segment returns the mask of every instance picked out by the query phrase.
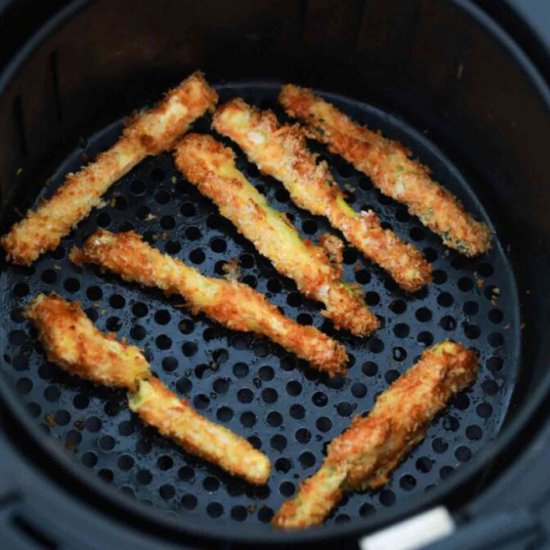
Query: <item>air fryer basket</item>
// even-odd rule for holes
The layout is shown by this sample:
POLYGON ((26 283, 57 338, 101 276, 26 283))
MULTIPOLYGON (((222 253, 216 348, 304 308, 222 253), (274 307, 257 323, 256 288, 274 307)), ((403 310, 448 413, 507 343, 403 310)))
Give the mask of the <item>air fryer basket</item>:
MULTIPOLYGON (((353 415, 371 410, 375 396, 410 366, 427 346, 448 336, 480 351, 481 370, 473 388, 457 396, 428 432, 428 436, 394 472, 391 483, 380 491, 349 495, 322 528, 306 533, 274 536, 305 540, 372 527, 407 509, 442 500, 454 507, 473 494, 476 478, 505 440, 521 429, 548 381, 542 333, 548 325, 548 298, 544 291, 550 236, 545 208, 550 191, 539 183, 544 170, 544 144, 550 130, 543 93, 526 60, 468 2, 403 1, 387 2, 267 2, 163 2, 74 2, 53 34, 46 33, 5 76, 0 101, 3 147, 0 152, 1 227, 6 228, 29 206, 52 192, 68 173, 114 142, 121 126, 120 117, 158 97, 160 92, 200 67, 225 100, 237 96, 283 115, 274 101, 281 83, 288 81, 313 86, 349 114, 405 144, 475 215, 493 225, 496 236, 492 252, 471 261, 447 249, 401 207, 374 190, 368 179, 314 143, 357 209, 373 208, 387 225, 421 248, 434 266, 434 285, 409 297, 350 247, 344 254, 345 278, 364 287, 367 302, 384 323, 374 336, 363 340, 334 332, 315 304, 302 298, 291 281, 281 277, 175 169, 170 154, 147 159, 108 192, 105 207, 97 210, 54 250, 29 269, 3 265, 0 281, 2 297, 2 374, 27 412, 11 411, 25 424, 32 417, 65 448, 55 459, 100 497, 153 522, 196 533, 206 529, 214 538, 274 537, 268 523, 274 510, 321 464, 325 445, 348 425, 353 415), (185 453, 139 423, 125 407, 125 395, 74 379, 46 362, 31 326, 21 317, 21 306, 40 291, 52 291, 81 302, 100 329, 113 331, 144 348, 157 375, 204 414, 250 439, 272 459, 273 473, 267 487, 254 488, 185 453), (115 231, 134 229, 159 248, 198 266, 205 273, 221 276, 223 263, 238 257, 243 281, 260 290, 298 322, 312 323, 345 342, 351 359, 347 378, 328 380, 270 342, 225 330, 206 318, 189 315, 179 301, 123 283, 116 277, 70 263, 67 252, 98 226, 115 231)), ((330 229, 326 221, 297 209, 280 184, 263 176, 239 154, 239 165, 275 207, 285 211, 305 237, 315 240, 330 229)), ((195 124, 195 131, 209 132, 209 119, 195 124)))

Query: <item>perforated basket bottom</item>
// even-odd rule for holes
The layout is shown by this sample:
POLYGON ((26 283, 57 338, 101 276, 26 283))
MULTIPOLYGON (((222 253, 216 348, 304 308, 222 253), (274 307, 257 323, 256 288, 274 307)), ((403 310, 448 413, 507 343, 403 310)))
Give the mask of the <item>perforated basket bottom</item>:
MULTIPOLYGON (((363 259, 354 248, 345 249, 345 280, 359 283, 366 292, 366 301, 384 323, 373 337, 364 340, 333 332, 316 304, 302 298, 293 282, 282 277, 217 213, 217 209, 178 174, 169 154, 147 159, 108 192, 105 207, 97 210, 53 252, 44 256, 30 269, 7 266, 0 279, 5 315, 2 325, 5 342, 2 366, 37 422, 86 468, 123 492, 162 509, 222 522, 267 523, 283 501, 294 493, 300 481, 320 467, 326 444, 346 428, 354 415, 371 410, 375 396, 412 365, 426 347, 448 337, 479 350, 482 366, 474 388, 457 396, 429 430, 426 438, 393 473, 391 482, 382 490, 347 496, 327 523, 338 522, 371 514, 442 482, 498 434, 508 407, 517 369, 520 345, 517 298, 512 271, 498 241, 489 254, 471 261, 445 249, 437 238, 407 214, 406 209, 375 191, 369 179, 314 144, 327 160, 355 209, 373 208, 398 234, 420 247, 434 266, 434 285, 414 296, 407 296, 383 273, 363 259), (81 303, 100 330, 112 331, 145 349, 157 375, 181 396, 187 397, 202 414, 244 436, 269 456, 274 467, 268 485, 257 489, 186 453, 141 424, 127 409, 125 393, 91 385, 68 375, 46 361, 32 329, 21 315, 21 306, 39 292, 54 292, 81 303), (238 257, 244 282, 264 293, 290 317, 326 330, 344 342, 350 355, 349 376, 329 381, 271 342, 245 334, 231 332, 204 318, 190 315, 176 300, 166 300, 159 292, 145 290, 89 268, 79 269, 68 260, 68 250, 100 226, 115 231, 134 229, 157 247, 198 267, 204 274, 221 276, 224 262, 238 257)), ((330 96, 346 112, 406 144, 477 217, 489 221, 456 167, 431 143, 401 121, 366 104, 330 96)), ((239 165, 275 208, 285 211, 304 237, 316 241, 323 232, 332 231, 326 221, 295 208, 281 184, 262 176, 239 155, 239 165)), ((60 166, 44 193, 48 193, 82 163, 83 155, 91 157, 114 142, 121 126, 117 123, 93 136, 60 166)), ((243 83, 218 87, 222 101, 238 95, 262 107, 275 106, 277 85, 243 83)), ((194 129, 208 132, 210 120, 200 121, 194 129)))

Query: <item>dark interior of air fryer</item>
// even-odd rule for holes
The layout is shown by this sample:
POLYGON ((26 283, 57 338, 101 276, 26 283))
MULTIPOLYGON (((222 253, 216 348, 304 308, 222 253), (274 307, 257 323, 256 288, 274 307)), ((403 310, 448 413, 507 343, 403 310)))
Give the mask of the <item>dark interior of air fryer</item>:
MULTIPOLYGON (((521 67, 484 27, 453 2, 243 2, 137 2, 134 10, 124 2, 99 2, 78 12, 38 48, 15 76, 1 99, 1 134, 0 169, 3 230, 86 161, 115 142, 125 114, 152 101, 195 69, 203 70, 224 101, 235 96, 285 117, 275 100, 282 82, 312 86, 353 118, 405 144, 466 207, 495 230, 494 246, 488 254, 470 260, 448 249, 400 205, 380 194, 366 177, 319 145, 309 144, 326 161, 355 209, 375 209, 385 225, 422 250, 435 269, 433 285, 411 296, 398 289, 389 277, 350 247, 344 251, 344 279, 359 284, 383 325, 373 336, 362 340, 334 330, 319 312, 319 305, 300 296, 293 282, 281 276, 176 170, 170 153, 147 159, 106 193, 106 206, 94 211, 60 246, 26 269, 3 264, 0 282, 5 340, 2 369, 35 420, 79 462, 112 487, 158 509, 215 525, 258 524, 268 529, 273 512, 321 465, 326 444, 347 427, 354 416, 371 410, 375 397, 412 364, 427 346, 449 337, 479 351, 481 369, 473 388, 456 396, 431 427, 426 438, 393 473, 390 484, 379 490, 348 495, 326 524, 370 518, 442 483, 494 441, 543 375, 543 326, 548 320, 548 293, 543 294, 550 220, 545 210, 550 189, 538 187, 545 155, 539 102, 521 67), (100 330, 112 331, 143 348, 159 377, 203 414, 242 435, 268 455, 274 465, 268 485, 255 488, 186 453, 141 424, 127 408, 124 393, 84 383, 47 362, 30 325, 21 315, 22 306, 39 292, 53 292, 80 302, 100 330), (98 227, 116 231, 134 229, 158 248, 199 268, 204 274, 222 276, 224 263, 237 257, 243 282, 257 289, 299 323, 315 325, 345 343, 350 359, 348 376, 328 379, 269 341, 226 330, 205 317, 192 315, 177 301, 68 260, 68 251, 98 227)), ((316 240, 331 229, 326 221, 296 208, 279 182, 261 175, 236 149, 239 167, 276 209, 283 210, 305 238, 316 240)), ((193 125, 195 131, 212 133, 208 116, 193 125)))

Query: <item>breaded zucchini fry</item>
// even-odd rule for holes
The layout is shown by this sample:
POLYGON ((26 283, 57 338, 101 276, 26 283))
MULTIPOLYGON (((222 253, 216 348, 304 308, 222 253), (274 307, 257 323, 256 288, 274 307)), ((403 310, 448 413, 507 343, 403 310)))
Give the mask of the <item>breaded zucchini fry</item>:
POLYGON ((255 333, 266 336, 286 349, 307 360, 318 369, 330 374, 343 373, 347 357, 344 347, 312 326, 303 326, 285 316, 261 294, 246 285, 234 281, 203 276, 200 272, 179 260, 163 254, 142 240, 140 236, 133 232, 114 234, 104 230, 99 230, 88 238, 81 250, 73 249, 71 259, 76 263, 93 263, 120 275, 123 279, 150 287, 158 287, 168 294, 182 295, 192 313, 202 312, 230 329, 255 333))
POLYGON ((190 453, 217 465, 233 475, 237 475, 254 484, 260 485, 266 483, 270 474, 270 461, 264 454, 257 450, 245 439, 236 435, 231 431, 206 419, 191 408, 186 401, 180 399, 155 378, 140 381, 138 392, 129 393, 130 409, 139 415, 146 424, 156 427, 161 434, 171 439, 190 453))
POLYGON ((343 192, 335 181, 325 161, 317 164, 316 156, 307 149, 304 132, 297 126, 281 125, 271 111, 260 112, 240 99, 234 99, 217 109, 212 126, 220 133, 231 138, 241 147, 250 160, 256 164, 261 171, 281 181, 297 205, 316 215, 326 216, 334 227, 340 230, 348 241, 356 247, 370 260, 383 267, 403 289, 412 292, 431 282, 431 266, 414 246, 405 243, 392 231, 383 229, 375 212, 356 212, 345 200, 343 192))
POLYGON ((349 428, 329 445, 326 459, 320 471, 304 482, 294 498, 284 503, 273 519, 273 524, 282 528, 301 528, 321 523, 341 498, 344 491, 356 489, 376 489, 388 482, 390 473, 405 457, 410 450, 424 438, 429 425, 437 413, 441 411, 452 396, 472 383, 478 371, 478 359, 474 352, 454 342, 445 341, 425 351, 417 364, 404 374, 379 396, 373 409, 366 418, 356 417, 349 428))
POLYGON ((270 207, 266 200, 236 167, 233 152, 209 135, 190 134, 176 146, 176 165, 189 181, 197 186, 200 192, 216 203, 222 215, 229 219, 245 237, 252 241, 260 253, 269 258, 280 273, 295 280, 300 290, 308 297, 323 302, 328 309, 323 314, 332 319, 337 328, 345 328, 359 336, 367 335, 378 327, 378 321, 355 291, 340 280, 340 273, 332 266, 324 249, 303 240, 284 214, 270 207))
POLYGON ((245 439, 201 416, 151 375, 149 364, 138 347, 119 342, 112 335, 101 333, 93 324, 77 302, 68 302, 54 294, 47 296, 41 294, 27 306, 26 315, 37 327, 48 358, 70 373, 103 385, 127 388, 130 407, 144 422, 157 428, 161 434, 171 438, 189 453, 200 457, 217 465, 234 475, 238 475, 255 484, 264 484, 269 477, 270 465, 268 458, 256 449, 245 439))
POLYGON ((68 302, 54 294, 47 296, 41 293, 27 306, 26 315, 38 328, 39 338, 45 349, 48 359, 57 364, 70 373, 103 385, 136 389, 139 380, 150 376, 149 364, 139 348, 116 340, 113 335, 101 333, 86 315, 78 303, 68 302))
POLYGON ((62 237, 66 235, 99 204, 102 196, 108 188, 147 156, 156 154, 171 147, 177 138, 189 128, 190 124, 209 109, 213 109, 217 101, 217 93, 208 85, 201 72, 196 72, 168 93, 156 107, 133 116, 119 140, 112 148, 98 156, 94 161, 73 174, 68 175, 64 183, 51 198, 43 203, 34 211, 29 211, 24 219, 13 226, 10 231, 0 239, 0 243, 5 250, 9 259, 16 264, 28 265, 35 261, 44 251, 56 249, 62 237))
POLYGON ((288 114, 305 122, 312 137, 328 145, 331 152, 339 154, 357 169, 370 177, 374 185, 391 198, 406 204, 411 214, 418 216, 422 223, 440 236, 446 245, 468 256, 474 256, 487 251, 491 245, 491 233, 486 224, 477 221, 465 211, 458 199, 431 178, 428 169, 420 163, 411 159, 409 151, 399 143, 355 123, 331 104, 318 97, 310 90, 291 85, 285 85, 278 98, 288 114))

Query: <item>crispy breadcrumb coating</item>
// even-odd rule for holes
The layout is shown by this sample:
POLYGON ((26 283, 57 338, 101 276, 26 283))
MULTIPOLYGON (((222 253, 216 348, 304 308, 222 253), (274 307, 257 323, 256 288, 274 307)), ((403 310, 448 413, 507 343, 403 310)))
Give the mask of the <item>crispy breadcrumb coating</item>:
POLYGON ((224 427, 210 421, 193 410, 186 401, 179 398, 154 377, 140 382, 137 392, 129 394, 130 409, 139 415, 146 424, 156 427, 161 434, 171 439, 190 453, 217 465, 233 475, 237 475, 254 484, 259 485, 266 483, 270 474, 270 462, 264 454, 257 450, 246 440, 224 427))
POLYGON ((81 250, 73 249, 71 259, 76 263, 94 263, 117 274, 127 281, 150 287, 158 287, 168 294, 182 295, 192 313, 202 312, 223 325, 233 330, 252 332, 267 337, 298 356, 307 360, 316 368, 331 375, 338 373, 343 374, 347 356, 344 347, 312 326, 303 326, 285 316, 261 294, 244 284, 219 278, 207 277, 178 259, 165 255, 142 240, 140 236, 133 232, 114 234, 104 230, 99 230, 88 238, 81 250))
POLYGON ((329 445, 326 459, 321 468, 314 476, 303 482, 296 496, 285 502, 273 519, 273 524, 282 528, 299 528, 320 524, 342 497, 345 491, 375 489, 387 483, 391 472, 424 437, 429 426, 436 414, 441 411, 452 396, 472 383, 477 373, 479 361, 475 353, 461 345, 447 340, 425 351, 418 362, 379 396, 373 409, 367 417, 356 417, 348 429, 329 445))
POLYGON ((419 162, 412 160, 410 151, 400 144, 355 123, 331 104, 325 101, 310 90, 293 85, 284 85, 278 99, 289 115, 305 122, 312 137, 328 145, 330 151, 342 156, 358 170, 369 176, 375 186, 388 196, 407 205, 410 213, 418 217, 422 223, 440 236, 446 245, 468 256, 480 255, 490 249, 492 236, 487 225, 477 221, 465 211, 458 199, 431 178, 428 169, 419 162))
POLYGON ((260 193, 235 166, 234 152, 208 135, 190 134, 176 146, 176 165, 189 181, 197 186, 200 192, 216 203, 222 215, 229 219, 245 237, 252 241, 260 253, 269 258, 280 273, 295 280, 300 290, 308 297, 323 302, 328 309, 322 313, 332 320, 337 328, 344 328, 359 336, 369 335, 378 325, 378 321, 364 303, 362 299, 349 285, 345 285, 340 279, 341 272, 333 267, 324 249, 302 240, 299 234, 284 214, 270 207, 265 196, 260 193))
POLYGON ((86 315, 79 304, 75 302, 68 302, 54 294, 48 295, 40 294, 27 306, 26 315, 37 327, 39 336, 49 360, 57 364, 70 373, 100 384, 131 389, 136 389, 139 380, 150 376, 149 364, 138 347, 129 345, 115 339, 114 335, 101 333, 86 315))
POLYGON ((403 289, 412 292, 431 282, 431 266, 414 246, 401 241, 393 231, 383 229, 377 216, 373 211, 357 212, 346 202, 343 192, 335 181, 326 162, 317 163, 316 156, 308 150, 305 140, 305 132, 297 125, 281 125, 271 111, 260 111, 249 105, 241 99, 233 99, 216 110, 212 126, 220 133, 234 140, 243 150, 250 160, 256 164, 262 172, 281 181, 296 204, 315 215, 326 216, 334 227, 340 230, 348 241, 356 247, 370 260, 384 268, 403 289))
POLYGON ((65 181, 52 197, 44 202, 35 211, 29 210, 25 218, 13 226, 10 231, 0 239, 0 243, 7 253, 8 259, 17 264, 30 265, 45 251, 54 249, 59 245, 61 238, 65 236, 101 202, 101 196, 118 180, 147 156, 156 154, 171 147, 177 138, 187 130, 192 122, 207 111, 213 109, 217 101, 217 93, 209 86, 201 72, 196 72, 167 94, 157 106, 133 116, 124 130, 122 136, 115 145, 74 174, 68 174, 65 181))

